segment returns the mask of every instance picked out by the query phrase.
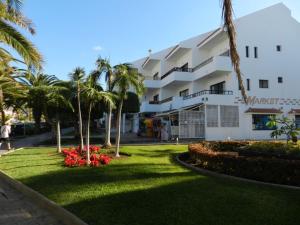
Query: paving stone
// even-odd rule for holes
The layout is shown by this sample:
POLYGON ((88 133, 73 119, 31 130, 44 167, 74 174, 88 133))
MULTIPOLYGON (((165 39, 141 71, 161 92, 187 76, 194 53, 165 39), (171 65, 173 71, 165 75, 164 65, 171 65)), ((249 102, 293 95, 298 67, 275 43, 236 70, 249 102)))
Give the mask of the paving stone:
POLYGON ((14 189, 4 182, 0 180, 0 187, 8 197, 7 199, 2 195, 0 193, 0 225, 48 225, 52 224, 53 225, 62 225, 62 223, 51 214, 45 210, 36 205, 25 196, 14 189))

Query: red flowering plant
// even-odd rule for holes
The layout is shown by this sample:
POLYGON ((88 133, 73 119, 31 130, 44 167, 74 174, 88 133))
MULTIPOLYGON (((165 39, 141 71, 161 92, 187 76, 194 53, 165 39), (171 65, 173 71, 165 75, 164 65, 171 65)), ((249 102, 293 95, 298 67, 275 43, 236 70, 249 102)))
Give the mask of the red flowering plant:
MULTIPOLYGON (((87 146, 84 146, 83 150, 79 147, 72 147, 64 149, 63 149, 62 153, 65 157, 64 161, 64 165, 68 167, 74 167, 83 166, 87 165, 86 161, 86 156, 87 146)), ((90 166, 95 167, 97 167, 101 165, 106 165, 110 163, 111 159, 108 155, 101 153, 101 148, 98 146, 92 145, 91 144, 89 149, 91 153, 90 160, 90 166)))

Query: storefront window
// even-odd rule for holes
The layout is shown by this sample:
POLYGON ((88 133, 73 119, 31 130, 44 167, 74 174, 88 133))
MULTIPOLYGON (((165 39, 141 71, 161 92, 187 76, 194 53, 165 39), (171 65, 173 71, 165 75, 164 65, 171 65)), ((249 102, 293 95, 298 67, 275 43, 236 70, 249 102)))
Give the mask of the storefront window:
POLYGON ((253 114, 252 117, 252 124, 253 130, 273 130, 277 128, 275 127, 269 127, 268 128, 267 123, 270 119, 270 116, 273 116, 269 114, 253 114))

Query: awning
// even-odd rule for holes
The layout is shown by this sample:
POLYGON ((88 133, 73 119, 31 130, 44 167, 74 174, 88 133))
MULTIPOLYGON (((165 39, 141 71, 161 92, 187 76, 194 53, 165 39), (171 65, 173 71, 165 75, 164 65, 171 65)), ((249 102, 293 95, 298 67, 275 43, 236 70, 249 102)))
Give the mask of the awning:
POLYGON ((166 111, 155 115, 154 117, 162 117, 167 116, 178 113, 180 111, 188 110, 192 110, 202 105, 203 105, 203 103, 200 103, 196 104, 184 107, 174 110, 166 111))
POLYGON ((300 109, 291 109, 291 111, 289 111, 289 114, 300 114, 300 109))
POLYGON ((273 114, 279 114, 283 113, 280 109, 272 108, 250 108, 246 110, 245 113, 258 113, 273 114))

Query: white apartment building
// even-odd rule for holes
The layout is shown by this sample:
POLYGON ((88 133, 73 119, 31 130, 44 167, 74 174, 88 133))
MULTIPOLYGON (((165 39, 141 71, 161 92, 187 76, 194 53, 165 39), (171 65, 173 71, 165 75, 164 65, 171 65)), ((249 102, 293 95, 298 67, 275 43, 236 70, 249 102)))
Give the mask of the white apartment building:
POLYGON ((172 135, 181 138, 201 138, 209 140, 240 139, 269 139, 271 130, 265 125, 270 115, 280 116, 284 115, 296 119, 296 123, 300 126, 300 23, 293 18, 290 10, 284 4, 280 3, 235 20, 237 35, 237 45, 241 60, 241 67, 245 87, 247 91, 248 99, 247 104, 242 100, 236 75, 232 67, 229 55, 229 46, 227 34, 223 28, 219 28, 184 41, 158 52, 149 54, 149 56, 136 61, 132 63, 145 77, 144 83, 147 90, 141 101, 140 117, 159 118, 167 122, 172 135))

